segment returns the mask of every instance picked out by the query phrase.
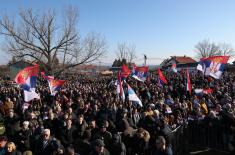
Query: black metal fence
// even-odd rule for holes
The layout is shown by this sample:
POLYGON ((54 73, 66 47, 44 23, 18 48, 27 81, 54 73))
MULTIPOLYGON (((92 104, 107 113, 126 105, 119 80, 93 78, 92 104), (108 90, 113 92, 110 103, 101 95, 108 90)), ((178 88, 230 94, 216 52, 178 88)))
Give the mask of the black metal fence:
POLYGON ((190 150, 194 147, 195 148, 209 148, 212 150, 224 151, 228 151, 228 142, 230 137, 231 139, 231 134, 229 133, 227 128, 220 122, 213 124, 207 123, 206 124, 204 120, 195 120, 193 121, 189 121, 187 125, 183 125, 179 127, 178 128, 178 129, 174 131, 173 138, 172 146, 174 155, 182 155, 189 154, 190 150))

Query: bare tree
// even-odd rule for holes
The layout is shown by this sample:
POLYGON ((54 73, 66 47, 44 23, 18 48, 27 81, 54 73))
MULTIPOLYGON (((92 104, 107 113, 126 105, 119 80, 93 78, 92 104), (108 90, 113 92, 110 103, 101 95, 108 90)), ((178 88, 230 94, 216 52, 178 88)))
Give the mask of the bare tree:
POLYGON ((127 59, 128 63, 132 63, 134 59, 136 59, 137 58, 136 53, 136 46, 134 45, 129 45, 129 47, 127 49, 127 59))
POLYGON ((208 57, 218 55, 220 55, 219 46, 214 43, 210 43, 209 40, 202 40, 204 41, 200 42, 196 45, 195 44, 196 52, 197 55, 195 56, 200 59, 200 58, 204 57, 208 57))
POLYGON ((219 45, 220 49, 219 48, 220 54, 220 55, 229 56, 234 56, 235 52, 231 44, 224 43, 219 45))
POLYGON ((99 34, 91 33, 82 40, 77 29, 78 17, 78 9, 70 7, 65 9, 61 20, 59 20, 54 11, 49 10, 43 13, 39 14, 35 13, 32 9, 27 9, 19 11, 19 20, 16 21, 8 16, 4 16, 0 21, 0 34, 5 36, 4 49, 6 51, 13 56, 17 58, 22 58, 36 61, 41 64, 45 68, 47 72, 54 75, 59 74, 64 70, 78 65, 91 62, 97 59, 102 56, 106 51, 106 42, 99 34))
POLYGON ((119 60, 120 58, 121 62, 124 58, 127 62, 128 63, 132 63, 134 59, 138 58, 136 56, 136 49, 135 45, 131 44, 127 45, 128 44, 124 42, 122 43, 118 43, 117 47, 117 51, 116 54, 119 60))

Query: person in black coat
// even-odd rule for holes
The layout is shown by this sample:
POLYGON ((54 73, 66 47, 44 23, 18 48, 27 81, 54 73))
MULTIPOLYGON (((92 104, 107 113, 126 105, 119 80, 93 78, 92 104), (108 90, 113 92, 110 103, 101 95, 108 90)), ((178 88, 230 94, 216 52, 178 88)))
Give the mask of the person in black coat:
POLYGON ((41 136, 37 141, 37 143, 35 149, 33 153, 35 155, 53 155, 53 153, 57 152, 59 148, 59 144, 58 144, 57 140, 50 135, 50 130, 48 129, 44 129, 44 130, 41 136))
POLYGON ((91 152, 90 151, 89 155, 110 155, 109 151, 105 148, 105 146, 104 142, 100 139, 96 139, 93 143, 93 148, 91 152))
POLYGON ((151 150, 151 155, 173 155, 173 153, 171 147, 166 145, 166 141, 164 137, 163 136, 159 136, 156 140, 155 146, 151 149, 152 151, 151 150))
POLYGON ((18 147, 21 152, 23 152, 29 150, 30 150, 30 143, 31 143, 30 139, 32 135, 33 134, 31 129, 29 127, 29 123, 28 121, 24 121, 23 124, 23 125, 22 129, 18 132, 16 136, 17 144, 18 147))
POLYGON ((8 111, 8 114, 5 119, 4 123, 6 130, 6 134, 8 138, 8 140, 14 140, 14 137, 16 133, 20 130, 20 118, 15 114, 13 109, 10 109, 9 113, 8 111))
POLYGON ((62 128, 60 132, 61 132, 60 134, 60 138, 61 142, 64 147, 68 147, 70 145, 74 143, 74 137, 76 129, 72 124, 72 120, 71 119, 67 119, 66 122, 66 126, 62 128))
POLYGON ((81 138, 81 136, 82 136, 84 131, 85 131, 88 126, 85 120, 83 115, 82 114, 78 116, 78 120, 75 122, 76 132, 76 138, 81 138))
POLYGON ((148 131, 143 129, 144 128, 138 128, 136 132, 132 139, 132 154, 144 155, 148 154, 149 145, 150 135, 148 131))
POLYGON ((74 144, 75 148, 75 151, 79 153, 81 155, 88 155, 89 151, 90 153, 91 146, 90 142, 91 136, 91 131, 89 130, 85 130, 87 131, 84 131, 82 138, 83 139, 77 139, 75 142, 75 146, 74 144))
POLYGON ((112 141, 110 147, 110 154, 113 155, 126 155, 126 148, 124 144, 121 139, 121 136, 117 133, 116 132, 113 136, 112 141))

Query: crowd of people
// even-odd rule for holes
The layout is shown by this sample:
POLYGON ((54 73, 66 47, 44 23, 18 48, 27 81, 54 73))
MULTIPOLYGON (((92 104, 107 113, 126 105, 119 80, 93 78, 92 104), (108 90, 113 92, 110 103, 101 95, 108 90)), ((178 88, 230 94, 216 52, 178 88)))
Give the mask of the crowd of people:
POLYGON ((142 102, 142 107, 136 102, 128 101, 127 84, 123 83, 124 91, 126 96, 124 102, 117 94, 115 82, 117 76, 106 77, 98 76, 94 77, 79 75, 63 76, 66 82, 61 90, 55 96, 51 96, 49 88, 46 80, 39 77, 37 83, 37 91, 40 95, 40 100, 34 100, 29 103, 24 103, 22 89, 8 80, 0 79, 0 119, 5 129, 0 138, 0 155, 18 155, 22 154, 47 155, 73 155, 77 154, 82 155, 174 155, 172 146, 173 132, 180 126, 187 124, 189 120, 197 120, 202 119, 211 121, 217 120, 227 128, 227 133, 224 140, 230 151, 234 153, 235 143, 235 76, 225 72, 221 79, 217 80, 207 77, 196 71, 192 71, 190 74, 193 90, 197 88, 209 88, 213 89, 213 93, 201 94, 189 93, 186 88, 186 76, 184 70, 178 73, 164 72, 169 84, 160 84, 156 75, 152 73, 147 81, 141 82, 129 77, 125 80, 134 90, 142 102))

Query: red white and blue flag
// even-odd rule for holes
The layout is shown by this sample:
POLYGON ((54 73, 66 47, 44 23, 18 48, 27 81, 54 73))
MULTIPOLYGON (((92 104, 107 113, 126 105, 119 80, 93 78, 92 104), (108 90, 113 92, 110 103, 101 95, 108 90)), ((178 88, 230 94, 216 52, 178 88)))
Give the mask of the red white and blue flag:
POLYGON ((54 77, 52 76, 46 76, 44 72, 41 72, 41 74, 44 79, 49 80, 54 79, 54 77))
POLYGON ((202 95, 205 94, 211 94, 213 91, 213 89, 209 88, 205 88, 201 89, 195 89, 195 93, 198 94, 202 95))
POLYGON ((123 84, 121 77, 121 73, 119 71, 118 74, 117 80, 115 85, 117 86, 117 90, 118 98, 120 97, 124 102, 125 99, 125 95, 122 84, 123 84))
POLYGON ((65 80, 55 80, 53 76, 48 76, 44 74, 46 73, 42 72, 41 73, 42 77, 48 81, 49 86, 51 94, 51 95, 55 96, 57 92, 61 89, 62 86, 65 82, 65 80))
POLYGON ((143 106, 141 101, 136 94, 132 88, 127 84, 128 86, 128 97, 130 101, 134 101, 138 103, 141 107, 143 106))
POLYGON ((52 79, 48 80, 50 90, 51 94, 51 95, 55 96, 57 92, 61 89, 62 86, 65 82, 65 80, 59 80, 52 79))
POLYGON ((192 89, 190 78, 188 67, 186 72, 187 80, 187 92, 188 90, 190 95, 191 95, 192 89))
POLYGON ((160 85, 167 84, 168 83, 165 77, 161 71, 159 67, 158 70, 158 78, 159 82, 158 80, 159 84, 160 85))
POLYGON ((173 63, 171 69, 172 67, 173 72, 177 73, 176 64, 177 63, 173 63))
POLYGON ((36 88, 36 82, 39 70, 39 65, 35 65, 33 66, 27 67, 22 70, 17 74, 15 78, 15 82, 20 85, 24 92, 24 98, 25 102, 28 102, 34 99, 40 99, 39 95, 35 92, 36 88))
POLYGON ((197 69, 201 71, 206 75, 208 75, 214 77, 216 79, 220 79, 221 76, 224 70, 225 66, 225 63, 226 65, 229 59, 229 56, 212 56, 214 57, 202 58, 200 61, 197 67, 197 69))
POLYGON ((146 66, 141 66, 143 67, 134 66, 133 69, 132 73, 132 77, 142 82, 144 82, 146 80, 148 72, 148 68, 150 67, 146 66))

